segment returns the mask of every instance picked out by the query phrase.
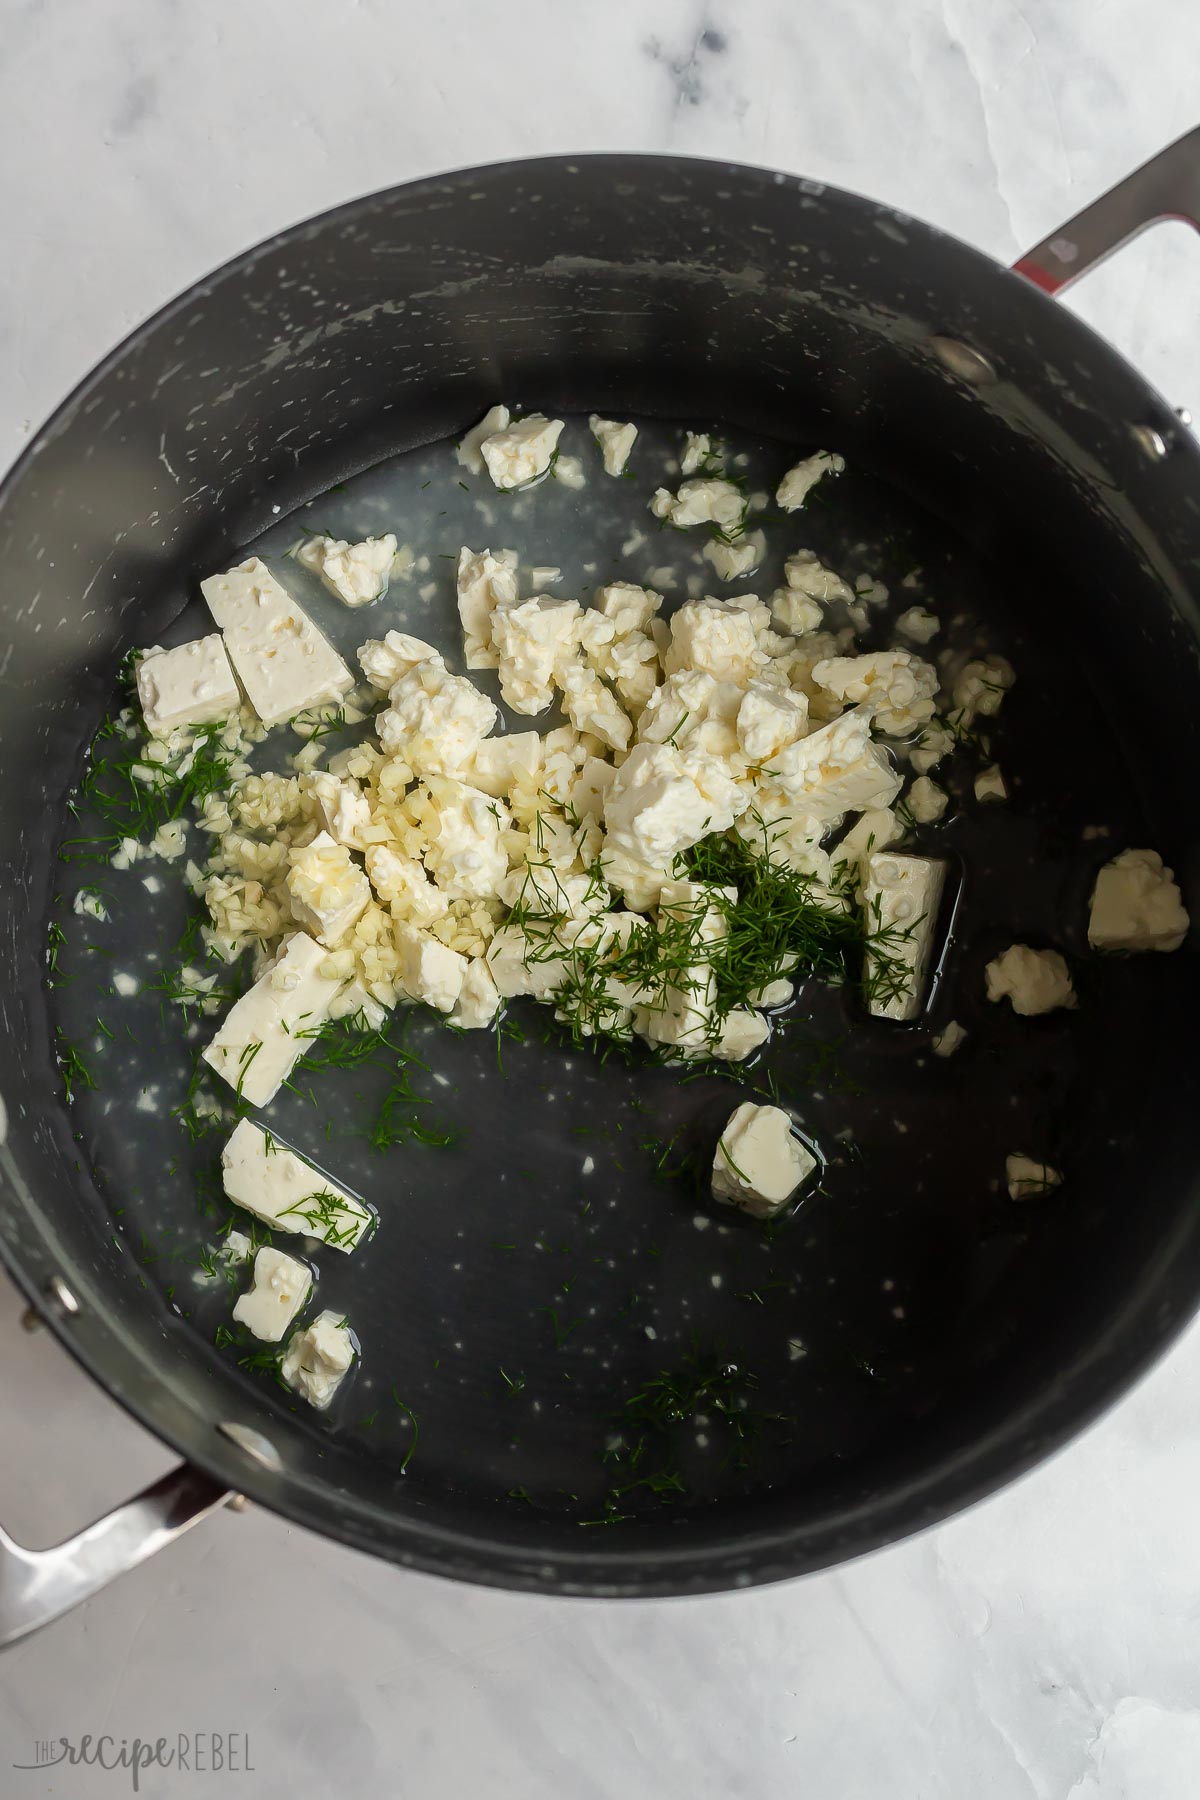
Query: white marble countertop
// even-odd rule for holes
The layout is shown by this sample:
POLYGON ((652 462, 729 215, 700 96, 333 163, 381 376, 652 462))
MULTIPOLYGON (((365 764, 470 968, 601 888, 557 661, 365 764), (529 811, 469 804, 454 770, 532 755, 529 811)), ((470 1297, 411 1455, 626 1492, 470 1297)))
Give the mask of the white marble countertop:
MULTIPOLYGON (((933 1533, 830 1574, 769 1590, 696 1602, 601 1604, 517 1598, 394 1573, 254 1511, 225 1515, 5 1658, 0 1693, 0 1792, 86 1799, 131 1791, 124 1772, 8 1772, 48 1736, 249 1732, 254 1774, 144 1776, 142 1791, 158 1798, 487 1795, 488 1800, 695 1800, 808 1796, 822 1800, 1192 1800, 1200 1790, 1200 1521, 1200 1330, 1194 1329, 1159 1369, 1085 1438, 1015 1487, 933 1533)), ((66 389, 132 324, 204 271, 273 229, 358 193, 451 165, 556 151, 635 149, 713 155, 778 166, 883 198, 1008 259, 1196 119, 1200 12, 1186 0, 1162 0, 1152 25, 1136 0, 917 1, 893 10, 870 0, 541 0, 419 8, 385 0, 9 1, 0 64, 0 161, 6 251, 0 261, 0 462, 7 461, 66 389)), ((23 1335, 12 1290, 0 1288, 0 1519, 19 1536, 51 1542, 167 1465, 167 1455, 102 1397, 44 1334, 23 1335)), ((1176 226, 1147 237, 1089 281, 1074 303, 1178 402, 1200 413, 1200 242, 1176 226)))

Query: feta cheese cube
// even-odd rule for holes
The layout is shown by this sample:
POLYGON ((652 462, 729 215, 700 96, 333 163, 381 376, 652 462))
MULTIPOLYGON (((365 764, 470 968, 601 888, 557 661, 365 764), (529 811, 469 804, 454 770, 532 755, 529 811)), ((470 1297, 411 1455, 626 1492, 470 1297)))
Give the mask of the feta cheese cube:
POLYGON ((670 621, 670 643, 663 660, 666 674, 693 669, 708 673, 716 679, 745 687, 765 659, 757 644, 753 618, 748 611, 732 603, 709 597, 701 601, 688 602, 679 608, 670 621))
POLYGON ((913 606, 900 615, 896 622, 897 629, 900 633, 913 641, 924 645, 930 642, 940 631, 940 621, 933 613, 919 606, 913 606))
POLYGON ((887 650, 854 657, 838 657, 819 662, 813 669, 814 682, 842 701, 867 706, 880 730, 895 736, 913 731, 933 716, 938 685, 937 670, 905 650, 887 650))
POLYGON ((493 730, 498 718, 497 707, 469 679, 451 674, 440 662, 422 661, 403 675, 390 692, 389 707, 377 716, 379 742, 387 755, 400 757, 415 773, 450 775, 470 765, 484 737, 493 730))
POLYGON ((996 1003, 1009 999, 1015 1012, 1023 1016, 1035 1016, 1060 1008, 1073 1008, 1078 1005, 1066 960, 1058 951, 1038 950, 1022 944, 1014 944, 987 965, 985 975, 987 999, 996 1003))
POLYGON ((445 1013, 450 1013, 459 998, 469 960, 435 939, 411 926, 402 923, 397 927, 396 940, 400 958, 400 982, 406 994, 413 1000, 445 1013))
MULTIPOLYGON (((669 960, 686 968, 686 977, 661 983, 651 994, 640 995, 633 1017, 634 1029, 649 1041, 688 1053, 710 1053, 720 1036, 717 1024, 717 989, 713 960, 714 946, 726 936, 728 908, 737 900, 737 889, 709 883, 670 880, 663 884, 659 895, 660 931, 672 919, 684 928, 681 939, 673 943, 669 960)), ((735 1048, 739 1034, 736 1025, 731 1035, 735 1048)))
POLYGON ((351 858, 349 851, 326 832, 320 832, 308 845, 290 850, 290 866, 286 880, 292 912, 299 924, 329 948, 342 940, 364 911, 372 896, 368 878, 351 858))
POLYGON ((809 493, 827 473, 840 474, 845 468, 844 459, 839 455, 820 451, 797 463, 782 478, 776 491, 776 503, 784 511, 795 511, 803 505, 809 493))
POLYGON ((540 414, 531 414, 482 440, 480 451, 494 485, 508 490, 534 483, 544 477, 551 465, 557 443, 565 421, 550 419, 540 414))
POLYGON ((604 470, 609 476, 618 477, 623 473, 639 430, 633 423, 612 421, 593 413, 589 418, 589 428, 602 453, 604 470))
POLYGON ((718 477, 683 481, 675 495, 662 488, 657 490, 649 505, 653 514, 680 530, 703 524, 713 524, 721 531, 734 536, 742 530, 746 511, 746 500, 739 488, 729 481, 718 477))
POLYGON ((947 793, 927 776, 919 776, 912 783, 905 798, 904 803, 913 820, 921 825, 938 821, 947 810, 949 799, 947 793))
POLYGON ((1091 899, 1088 938, 1092 947, 1106 951, 1176 951, 1183 943, 1191 922, 1172 872, 1155 851, 1133 849, 1122 852, 1099 872, 1091 899))
POLYGON ((371 807, 357 781, 348 776, 340 776, 324 771, 317 771, 304 778, 307 789, 316 803, 324 831, 338 844, 360 850, 366 846, 364 834, 371 824, 371 807))
POLYGON ((795 810, 832 825, 848 813, 889 807, 899 791, 902 781, 883 750, 871 741, 871 717, 867 709, 855 709, 790 745, 774 757, 766 781, 795 803, 795 810))
POLYGON ((536 731, 486 737, 479 745, 467 772, 474 787, 495 798, 507 797, 519 780, 534 781, 542 765, 543 755, 542 739, 536 731))
POLYGON ((1052 1191, 1061 1185, 1063 1179, 1061 1173, 1046 1163, 1034 1160, 1023 1154, 1018 1153, 1007 1156, 1005 1167, 1008 1192, 1012 1200, 1022 1200, 1040 1196, 1052 1191))
POLYGON ((311 1324, 290 1338, 281 1363, 283 1380, 317 1410, 327 1409, 356 1356, 348 1326, 335 1312, 326 1310, 319 1314, 311 1324))
POLYGON ((137 691, 147 731, 154 737, 164 737, 178 729, 226 718, 238 711, 242 698, 220 633, 214 633, 169 650, 154 647, 144 653, 136 668, 137 691))
POLYGON ((765 554, 766 548, 765 535, 761 532, 752 532, 727 541, 723 538, 713 539, 703 546, 701 554, 712 566, 720 579, 727 582, 742 578, 757 569, 765 554))
POLYGON ((464 974, 457 998, 449 1014, 449 1022, 461 1029, 486 1029, 493 1025, 501 1004, 501 997, 486 962, 482 958, 471 960, 464 974))
POLYGON ((398 545, 394 534, 389 533, 379 538, 371 537, 356 543, 324 536, 308 538, 296 553, 296 560, 320 576, 327 588, 347 606, 354 608, 375 602, 386 593, 398 545))
POLYGON ((711 1187, 714 1198, 762 1219, 777 1215, 817 1167, 816 1159, 795 1135, 788 1114, 778 1107, 746 1102, 735 1108, 720 1138, 714 1158, 711 1187))
POLYGON ((540 596, 497 612, 492 617, 492 644, 498 658, 499 679, 504 702, 514 711, 526 716, 543 711, 553 700, 553 682, 577 655, 582 615, 578 603, 540 596))
POLYGON ((456 457, 460 465, 475 474, 483 474, 485 466, 480 447, 485 440, 506 430, 510 422, 510 411, 500 403, 488 409, 478 424, 465 433, 456 449, 456 457))
POLYGON ((245 1118, 238 1123, 222 1151, 222 1182, 230 1200, 277 1231, 315 1238, 348 1255, 373 1227, 373 1215, 365 1204, 331 1181, 329 1177, 257 1124, 245 1118))
POLYGON ((388 631, 382 640, 368 640, 358 650, 358 659, 366 679, 377 691, 388 692, 405 675, 418 665, 427 661, 441 666, 444 660, 431 644, 400 631, 388 631))
POLYGON ((327 951, 302 930, 289 937, 277 957, 237 1001, 202 1054, 211 1067, 255 1107, 269 1104, 325 1020, 341 981, 321 974, 327 951))
POLYGON ((493 616, 497 610, 516 605, 518 598, 518 556, 514 550, 503 550, 495 554, 488 548, 477 553, 462 545, 459 554, 456 583, 458 612, 464 635, 464 658, 469 669, 498 667, 498 655, 491 642, 493 616))
POLYGON ((1007 801, 1008 791, 1001 771, 998 765, 993 764, 980 771, 975 777, 973 787, 976 800, 981 803, 990 803, 1007 801))
MULTIPOLYGON (((730 1012, 725 1019, 718 1037, 712 1045, 711 1054, 715 1060, 731 1062, 744 1060, 770 1037, 770 1024, 762 1013, 751 1008, 740 1008, 730 1012)), ((787 988, 790 997, 791 984, 784 982, 783 986, 787 988)))
POLYGON ((876 851, 883 851, 896 842, 903 834, 903 828, 893 812, 885 808, 872 808, 864 811, 847 831, 831 855, 833 865, 842 864, 865 871, 865 860, 876 851))
POLYGON ((868 1009, 874 1016, 906 1021, 913 1019, 922 1009, 945 873, 943 864, 932 859, 890 852, 874 853, 867 859, 864 893, 867 933, 864 972, 868 1009))
POLYGON ((941 1058, 947 1058, 955 1054, 967 1037, 968 1033, 957 1021, 951 1020, 932 1040, 933 1053, 941 1058))
POLYGON ((545 931, 529 930, 522 924, 501 926, 491 939, 485 957, 488 969, 499 995, 506 999, 524 996, 546 1001, 562 986, 571 968, 572 922, 552 921, 545 931))
POLYGON ((233 1309, 233 1321, 246 1325, 253 1335, 266 1342, 280 1342, 306 1302, 312 1287, 312 1275, 307 1266, 292 1256, 269 1247, 263 1247, 255 1255, 251 1288, 239 1297, 233 1309))
POLYGON ((252 706, 265 726, 276 724, 321 703, 338 699, 353 686, 353 675, 328 640, 257 557, 201 583, 201 592, 224 637, 225 649, 252 706))
POLYGON ((663 596, 651 589, 627 582, 614 582, 596 589, 594 612, 611 622, 618 637, 647 632, 653 620, 661 609, 663 596))

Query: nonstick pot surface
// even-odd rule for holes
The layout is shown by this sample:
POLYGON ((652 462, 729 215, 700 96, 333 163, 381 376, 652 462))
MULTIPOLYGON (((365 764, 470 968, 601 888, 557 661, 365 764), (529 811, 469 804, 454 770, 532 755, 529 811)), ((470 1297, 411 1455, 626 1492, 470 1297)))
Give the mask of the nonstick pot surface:
MULTIPOLYGON (((827 397, 773 412, 749 371, 744 402, 733 401, 732 369, 770 302, 741 295, 739 329, 702 355, 688 407, 671 389, 674 352, 638 347, 659 413, 727 426, 731 448, 749 452, 751 484, 771 485, 795 446, 835 440, 852 464, 830 501, 776 538, 884 579, 901 607, 927 597, 961 647, 1002 650, 1019 672, 994 743, 1015 801, 986 815, 965 801, 973 769, 963 760, 948 843, 957 869, 950 946, 925 1020, 909 1031, 863 1021, 849 992, 808 989, 754 1079, 772 1080, 826 1160, 820 1191, 773 1234, 719 1214, 704 1197, 703 1165, 741 1089, 728 1079, 605 1062, 542 1040, 542 1015, 513 1009, 520 1037, 457 1036, 415 1017, 407 1040, 428 1067, 415 1084, 458 1141, 374 1158, 349 1135, 364 1084, 342 1079, 327 1141, 324 1109, 289 1096, 272 1122, 379 1207, 382 1229, 360 1259, 322 1258, 320 1302, 347 1311, 364 1346, 363 1367, 326 1427, 219 1359, 210 1342, 229 1296, 193 1279, 211 1223, 195 1211, 194 1180, 213 1148, 183 1149, 168 1109, 186 1076, 185 1050, 148 997, 134 1004, 135 1043, 105 1042, 102 1079, 64 1115, 50 1100, 46 1029, 37 1028, 39 1143, 73 1161, 75 1132, 96 1172, 48 1222, 80 1251, 135 1364, 152 1320, 173 1437, 213 1463, 229 1454, 210 1439, 197 1449, 196 1421, 252 1420, 282 1455, 284 1474, 258 1477, 268 1501, 400 1559, 522 1584, 644 1591, 722 1585, 823 1562, 925 1518, 1038 1453, 1068 1414, 1078 1419, 1176 1323, 1193 1292, 1189 1143, 1171 1099, 1190 1078, 1196 968, 1190 954, 1103 965, 1085 960, 1084 909, 1094 868, 1125 843, 1153 843, 1187 875, 1195 851, 1173 800, 1194 769, 1195 747, 1164 716, 1160 671, 1179 704, 1196 686, 1194 659, 1162 674, 1162 645, 1181 639, 1162 570, 1100 513, 1075 464, 1044 462, 1045 514, 1022 513, 1038 454, 982 408, 858 319, 821 374, 827 397), (1026 1023, 982 1001, 982 963, 1010 940, 1053 941, 1079 958, 1080 1015, 1026 1023), (609 1448, 631 1395, 719 1368, 741 1416, 734 1424, 697 1406, 649 1442, 646 1485, 614 1500, 609 1448), (1026 1148, 1071 1172, 1061 1197, 1015 1208, 1000 1183, 1006 1153, 1026 1148), (943 405, 958 427, 950 464, 897 456, 895 440, 922 437, 943 405), (931 1057, 932 1034, 953 1015, 972 1033, 957 1059, 931 1057), (906 381, 930 400, 926 418, 899 418, 906 381), (1011 497, 986 483, 996 457, 1013 471, 1011 497), (900 599, 900 579, 916 568, 923 586, 900 599), (698 1158, 699 1186, 675 1167, 698 1158), (848 398, 849 347, 861 363, 848 398)), ((275 558, 295 539, 297 516, 342 535, 390 527, 433 558, 430 597, 395 591, 364 629, 310 589, 304 597, 345 647, 398 623, 456 647, 450 561, 460 542, 515 545, 525 561, 562 564, 564 592, 674 564, 684 585, 692 553, 656 535, 610 570, 586 567, 645 523, 651 480, 538 491, 493 524, 460 488, 445 445, 380 461, 378 427, 336 435, 342 470, 377 465, 296 516, 296 483, 262 481, 260 500, 228 483, 166 560, 117 558, 130 604, 105 655, 67 655, 58 678, 77 682, 70 720, 55 717, 54 810, 111 684, 117 642, 177 641, 202 628, 194 580, 249 544, 275 558), (283 499, 283 511, 263 537, 245 527, 283 499)), ((106 1000, 85 936, 144 972, 179 935, 172 895, 138 896, 136 939, 119 940, 137 872, 128 873, 125 913, 115 877, 114 935, 72 933, 50 1017, 77 1041, 106 1000)), ((530 406, 637 411, 638 366, 624 373, 620 405, 596 375, 529 357, 495 391, 530 406)), ((630 321, 654 316, 634 247, 613 265, 630 321)), ((148 1402, 107 1343, 104 1372, 127 1401, 148 1402)), ((715 172, 688 169, 678 180, 713 216, 715 172)), ((855 207, 838 196, 809 236, 831 232, 855 207)), ((541 271, 543 317, 568 301, 541 271)), ((665 455, 668 438, 647 421, 644 456, 665 455)), ((114 521, 127 500, 91 490, 114 521)), ((503 337, 501 293, 484 307, 503 337)), ((752 174, 746 192, 771 209, 752 174)))

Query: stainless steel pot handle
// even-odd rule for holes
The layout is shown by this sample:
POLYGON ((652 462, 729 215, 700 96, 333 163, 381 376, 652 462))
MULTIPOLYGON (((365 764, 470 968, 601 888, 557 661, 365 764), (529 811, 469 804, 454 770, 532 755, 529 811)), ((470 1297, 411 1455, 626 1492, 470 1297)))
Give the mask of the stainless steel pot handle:
POLYGON ((191 1465, 181 1464, 131 1499, 55 1547, 34 1551, 21 1546, 0 1528, 0 1648, 7 1647, 84 1601, 119 1575, 139 1565, 224 1504, 238 1497, 191 1465))
POLYGON ((1054 235, 1035 246, 1013 265, 1014 270, 1054 296, 1149 226, 1168 219, 1181 220, 1200 230, 1200 126, 1156 155, 1059 228, 1054 235))

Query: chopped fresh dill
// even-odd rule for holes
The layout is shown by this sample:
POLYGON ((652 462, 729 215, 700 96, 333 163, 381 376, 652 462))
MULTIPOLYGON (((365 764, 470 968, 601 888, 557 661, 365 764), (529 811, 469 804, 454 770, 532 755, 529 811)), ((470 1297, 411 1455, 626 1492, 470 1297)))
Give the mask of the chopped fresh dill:
POLYGON ((63 1080, 66 1101, 71 1104, 78 1089, 95 1089, 95 1080, 76 1047, 60 1029, 56 1033, 56 1054, 63 1080))
POLYGON ((371 1236, 375 1222, 362 1207, 329 1189, 321 1189, 292 1203, 278 1213, 279 1218, 294 1216, 310 1227, 310 1235, 319 1237, 333 1247, 354 1246, 362 1235, 371 1236))
POLYGON ((93 838, 76 838, 65 841, 59 853, 64 860, 107 860, 123 838, 146 839, 167 823, 181 818, 190 806, 200 808, 209 795, 229 790, 234 756, 224 745, 225 720, 198 726, 188 747, 173 754, 155 754, 161 747, 137 737, 130 740, 112 730, 98 732, 96 742, 105 737, 118 745, 115 750, 97 758, 94 744, 70 809, 77 816, 85 808, 97 814, 108 831, 93 838))
POLYGON ((400 1465, 400 1473, 405 1474, 417 1448, 419 1437, 419 1424, 417 1415, 409 1405, 399 1396, 394 1386, 391 1391, 391 1396, 395 1405, 408 1420, 412 1430, 412 1438, 400 1465))

